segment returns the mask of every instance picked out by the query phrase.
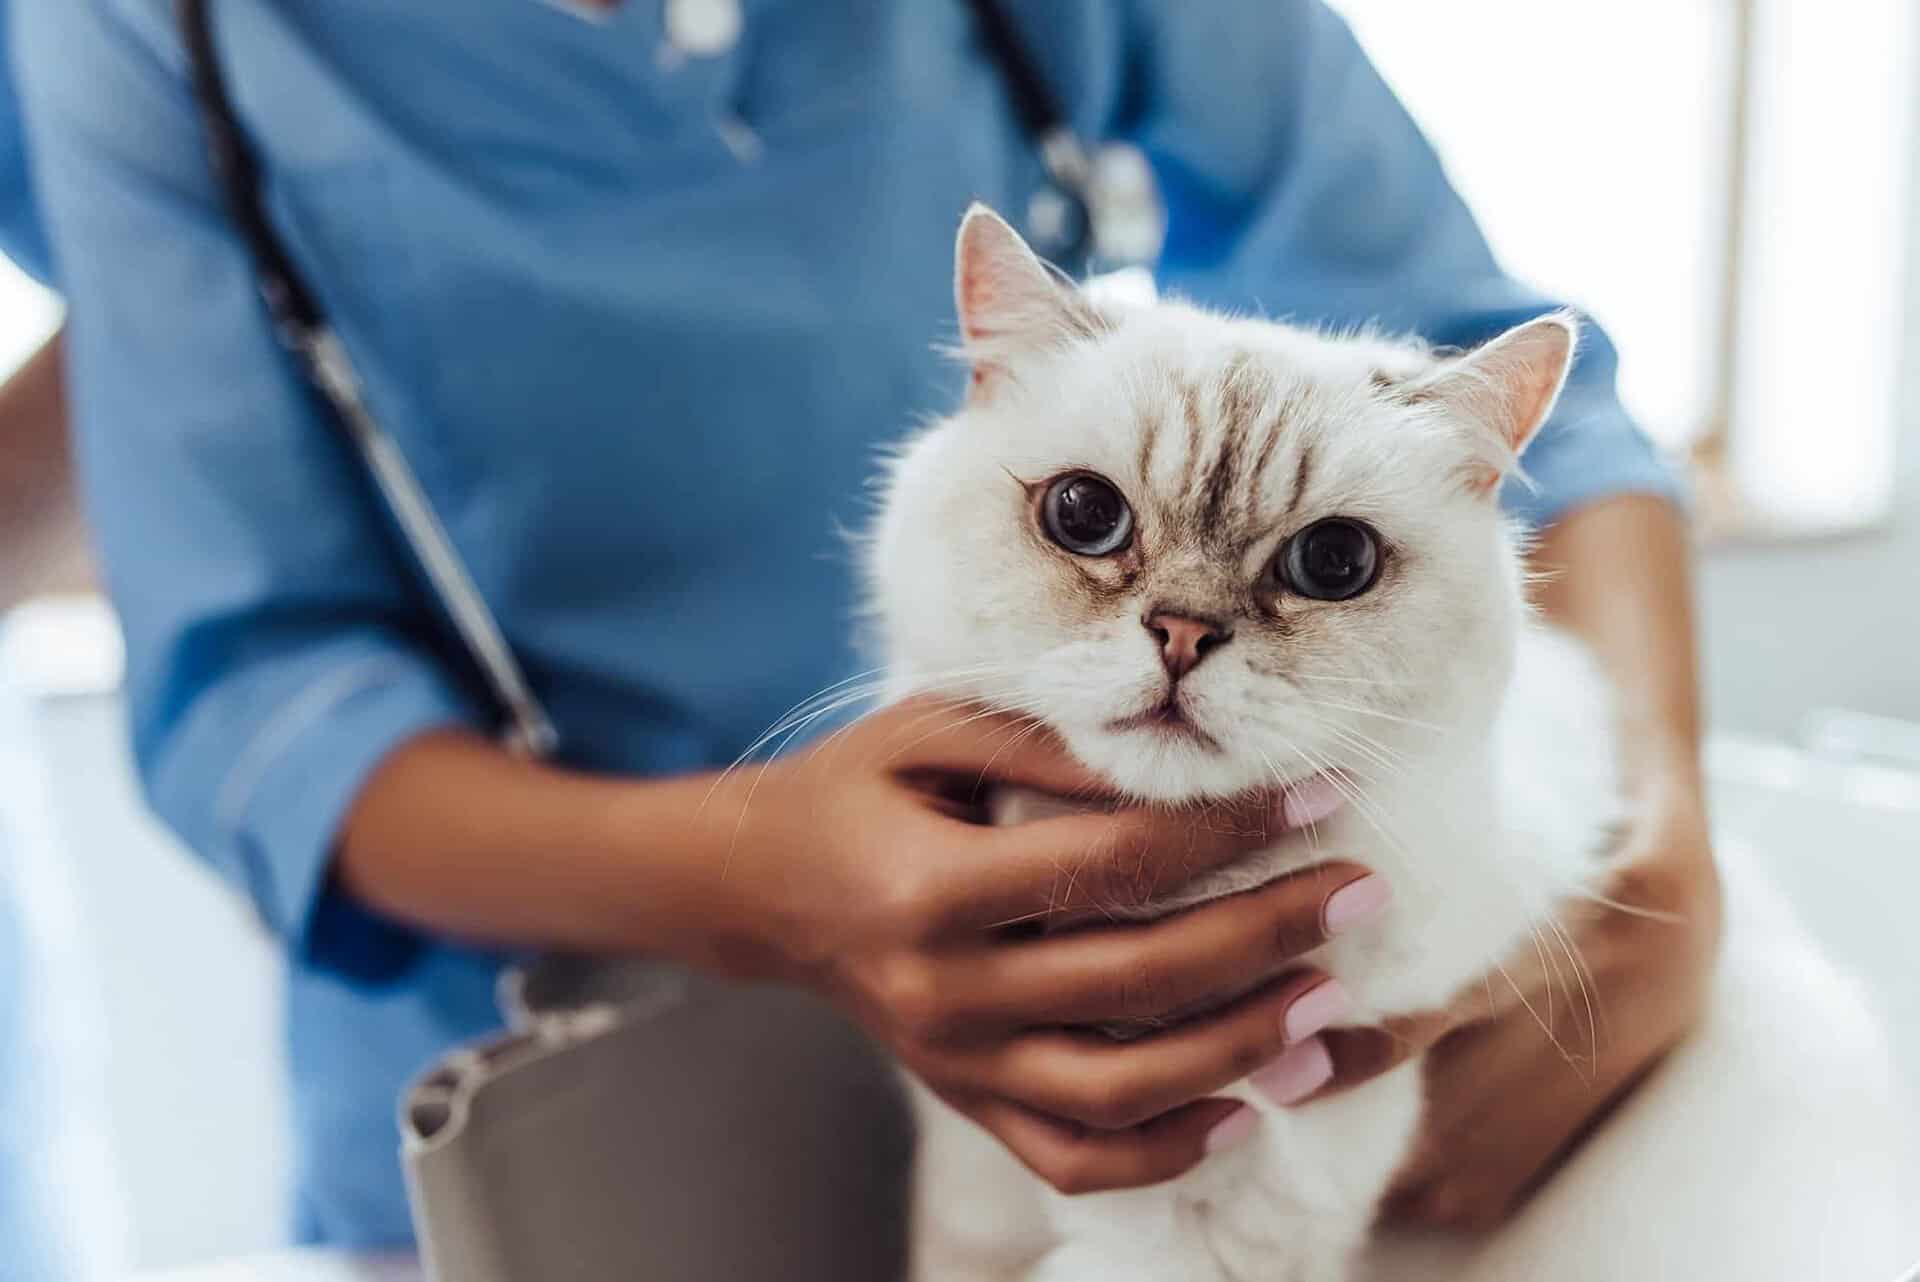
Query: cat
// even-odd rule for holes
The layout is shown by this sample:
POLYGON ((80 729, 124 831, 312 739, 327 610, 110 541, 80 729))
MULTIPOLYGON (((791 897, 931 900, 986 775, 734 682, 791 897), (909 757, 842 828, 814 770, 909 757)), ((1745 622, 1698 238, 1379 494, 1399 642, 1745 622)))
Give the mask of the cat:
MULTIPOLYGON (((908 442, 891 462, 867 559, 870 598, 891 698, 929 690, 1037 717, 1123 796, 1155 804, 1203 801, 1265 788, 1337 790, 1346 803, 1328 817, 1159 901, 1115 910, 1143 918, 1240 891, 1336 855, 1383 872, 1395 893, 1383 915, 1311 955, 1348 990, 1354 1024, 1440 1007, 1485 977, 1591 879, 1620 810, 1606 688, 1582 648, 1530 617, 1517 533, 1501 515, 1496 495, 1555 403, 1577 348, 1578 324, 1568 313, 1545 314, 1463 354, 1365 332, 1336 335, 1159 300, 1122 306, 1094 299, 1047 267, 1003 219, 975 205, 957 236, 956 296, 971 384, 964 406, 908 442)), ((1291 1109, 1272 1107, 1243 1084, 1228 1092, 1260 1113, 1254 1136, 1162 1186, 1072 1198, 1056 1195, 972 1124, 920 1089, 914 1269, 925 1282, 1334 1282, 1345 1277, 1391 1176, 1408 1153, 1422 1108, 1416 1059, 1356 1089, 1291 1109)), ((1055 802, 1005 795, 994 809, 1007 822, 1055 802)))

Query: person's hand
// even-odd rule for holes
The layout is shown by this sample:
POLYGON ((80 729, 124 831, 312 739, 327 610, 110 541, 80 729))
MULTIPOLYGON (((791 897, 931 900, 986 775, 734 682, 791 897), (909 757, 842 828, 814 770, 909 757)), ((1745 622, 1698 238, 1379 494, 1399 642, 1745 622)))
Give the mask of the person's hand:
POLYGON ((1382 1211, 1387 1220, 1428 1227, 1481 1231, 1501 1224, 1688 1030, 1702 1009, 1720 936, 1719 885, 1703 816, 1690 804, 1642 821, 1629 836, 1598 902, 1574 904, 1559 922, 1564 938, 1549 930, 1446 1012, 1394 1021, 1385 1029, 1337 1029, 1325 1034, 1337 1071, 1323 1094, 1352 1087, 1425 1049, 1426 1104, 1420 1143, 1395 1180, 1382 1211))
MULTIPOLYGON (((975 807, 986 782, 1015 784, 1066 797, 1098 794, 1099 784, 1029 721, 918 699, 868 716, 815 749, 729 775, 706 803, 710 818, 732 830, 715 914, 740 926, 739 969, 807 985, 842 1003, 945 1101, 992 1133, 1043 1179, 1068 1192, 1148 1184, 1175 1176, 1251 1127, 1241 1104, 1206 1097, 1264 1067, 1337 1014, 1324 978, 1293 963, 1328 937, 1330 899, 1369 875, 1363 868, 1330 862, 1256 890, 1143 924, 1100 924, 1044 935, 1040 923, 1133 905, 1271 842, 1278 831, 1326 813, 1310 797, 1260 797, 1199 809, 1146 808, 1064 815, 1010 827, 983 827, 975 807), (1103 1024, 1159 1020, 1218 1005, 1213 1012, 1129 1042, 1089 1030, 1103 1024)), ((1376 882, 1342 903, 1380 902, 1376 882)), ((1332 926, 1348 924, 1336 905, 1332 926)))

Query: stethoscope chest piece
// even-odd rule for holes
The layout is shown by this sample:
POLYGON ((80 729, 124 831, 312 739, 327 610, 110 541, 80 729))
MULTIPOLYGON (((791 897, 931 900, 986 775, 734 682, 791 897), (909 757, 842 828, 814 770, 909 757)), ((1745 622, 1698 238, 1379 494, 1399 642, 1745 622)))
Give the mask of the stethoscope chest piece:
POLYGON ((741 37, 744 24, 741 0, 665 0, 663 23, 665 37, 674 51, 690 57, 718 57, 733 49, 741 37))
POLYGON ((1028 232, 1042 252, 1062 263, 1080 263, 1099 269, 1155 265, 1159 258, 1166 233, 1166 215, 1149 161, 1139 148, 1127 142, 1108 142, 1089 152, 1073 135, 1061 131, 1051 135, 1041 149, 1049 179, 1030 197, 1026 219, 1028 232))
POLYGON ((1145 154, 1131 143, 1110 142, 1096 149, 1087 195, 1092 219, 1093 250, 1096 261, 1111 265, 1150 266, 1158 261, 1165 240, 1166 216, 1155 175, 1145 154))

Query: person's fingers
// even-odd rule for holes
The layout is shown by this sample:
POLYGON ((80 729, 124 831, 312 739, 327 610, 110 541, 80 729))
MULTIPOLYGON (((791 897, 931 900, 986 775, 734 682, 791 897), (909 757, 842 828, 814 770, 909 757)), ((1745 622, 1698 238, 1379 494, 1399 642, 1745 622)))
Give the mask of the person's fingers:
POLYGON ((1247 1078, 1284 1095, 1303 1095, 1320 1085, 1332 1068, 1315 1034, 1346 1014, 1346 997, 1335 981, 1308 971, 1282 979, 1216 1013, 1139 1040, 1124 1042, 1093 1032, 1054 1030, 1022 1034, 976 1054, 967 1067, 978 1091, 1012 1099, 1045 1114, 1109 1131, 1132 1127, 1247 1078))
POLYGON ((996 830, 984 846, 984 866, 951 869, 953 924, 969 929, 1130 917, 1199 875, 1274 844, 1300 817, 1325 818, 1327 804, 1315 789, 1300 792, 1166 808, 1138 807, 1115 812, 1062 815, 996 830))
POLYGON ((1248 1137, 1257 1122, 1254 1112, 1244 1104, 1224 1099, 1203 1099, 1123 1131, 1101 1131, 1039 1115, 1007 1100, 986 1097, 958 1104, 959 1109, 995 1136, 1036 1175, 1062 1193, 1079 1194, 1150 1185, 1175 1178, 1199 1163, 1209 1153, 1248 1137))
POLYGON ((1213 1006, 1265 983, 1338 930, 1356 925, 1385 907, 1384 883, 1361 866, 1332 862, 1297 872, 1257 889, 1204 904, 1151 923, 1088 927, 1028 941, 1010 941, 983 948, 954 963, 951 1012, 958 1024, 980 1028, 1168 1021, 1213 1006))
POLYGON ((1324 1037, 1335 1069, 1330 1079, 1314 1098, 1350 1089, 1399 1066, 1414 1055, 1421 1054, 1456 1026, 1457 1014, 1451 1010, 1391 1018, 1381 1024, 1330 1029, 1324 1037))

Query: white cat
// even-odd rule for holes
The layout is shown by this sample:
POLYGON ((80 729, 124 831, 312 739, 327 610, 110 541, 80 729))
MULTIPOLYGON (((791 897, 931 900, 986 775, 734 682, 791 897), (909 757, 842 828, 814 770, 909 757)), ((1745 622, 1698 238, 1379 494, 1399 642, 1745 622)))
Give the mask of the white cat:
MULTIPOLYGON (((1604 691, 1577 647, 1529 620, 1514 537, 1495 493, 1554 404, 1575 351, 1576 324, 1563 314, 1540 317, 1463 356, 1368 336, 1339 337, 1162 302, 1119 309, 1098 305, 1050 272, 999 217, 976 206, 959 232, 956 291, 973 387, 964 409, 912 440, 893 467, 870 557, 872 598, 895 696, 930 688, 1040 716, 1081 760, 1133 797, 1166 803, 1332 781, 1348 800, 1334 816, 1139 913, 1148 916, 1243 889, 1337 854, 1385 873, 1395 895, 1385 915, 1313 955, 1354 999, 1353 1023, 1438 1007, 1491 973, 1593 870, 1617 807, 1604 691)), ((1268 1282, 1340 1280, 1414 1134, 1422 1102, 1416 1061, 1346 1094, 1284 1110, 1235 1088, 1262 1115, 1255 1136, 1164 1186, 1070 1199, 1055 1195, 971 1124, 922 1091, 916 1272, 927 1282, 1268 1282)))

